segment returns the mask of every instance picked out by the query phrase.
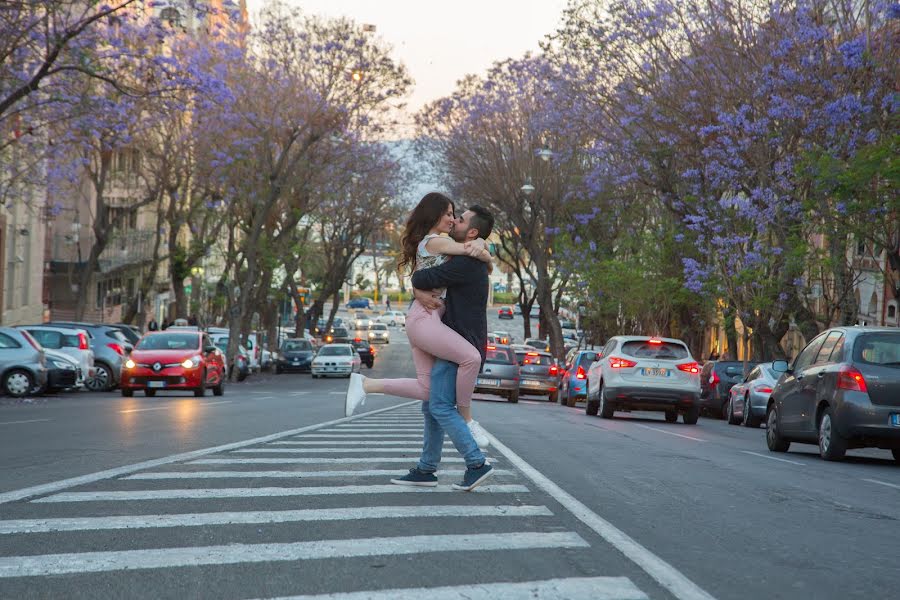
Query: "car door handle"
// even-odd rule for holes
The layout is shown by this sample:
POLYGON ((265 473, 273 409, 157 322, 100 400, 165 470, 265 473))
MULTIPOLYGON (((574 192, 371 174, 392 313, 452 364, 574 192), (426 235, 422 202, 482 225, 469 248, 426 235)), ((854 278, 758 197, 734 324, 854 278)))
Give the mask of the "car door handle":
POLYGON ((817 374, 817 378, 821 379, 822 378, 826 375, 825 374, 824 372, 821 372, 817 374))

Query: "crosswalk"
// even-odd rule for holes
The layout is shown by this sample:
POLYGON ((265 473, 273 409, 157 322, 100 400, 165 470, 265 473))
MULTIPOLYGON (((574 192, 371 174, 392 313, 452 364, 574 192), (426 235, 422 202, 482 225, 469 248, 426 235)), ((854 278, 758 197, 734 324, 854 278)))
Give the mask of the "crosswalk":
POLYGON ((398 487, 387 481, 414 465, 421 448, 421 417, 418 404, 407 404, 248 444, 235 444, 214 453, 204 453, 58 489, 0 504, 0 598, 113 598, 136 597, 210 598, 403 599, 456 600, 464 598, 503 599, 639 600, 650 597, 621 572, 603 573, 602 565, 588 569, 573 558, 594 552, 602 541, 559 514, 565 511, 504 454, 492 449, 487 454, 497 473, 474 493, 456 491, 449 485, 462 479, 465 464, 448 441, 438 488, 398 487))

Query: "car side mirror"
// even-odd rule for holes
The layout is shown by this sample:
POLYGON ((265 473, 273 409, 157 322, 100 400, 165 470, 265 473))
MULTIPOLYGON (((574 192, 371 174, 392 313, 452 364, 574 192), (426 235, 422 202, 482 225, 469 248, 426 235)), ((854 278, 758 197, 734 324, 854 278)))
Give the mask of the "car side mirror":
POLYGON ((208 346, 204 348, 204 352, 208 354, 209 353, 213 352, 217 349, 216 348, 215 346, 208 346))
POLYGON ((134 346, 130 344, 124 344, 123 348, 126 354, 126 355, 130 355, 134 348, 134 346))
POLYGON ((772 364, 772 369, 777 372, 782 373, 789 372, 789 366, 787 360, 775 360, 772 364))

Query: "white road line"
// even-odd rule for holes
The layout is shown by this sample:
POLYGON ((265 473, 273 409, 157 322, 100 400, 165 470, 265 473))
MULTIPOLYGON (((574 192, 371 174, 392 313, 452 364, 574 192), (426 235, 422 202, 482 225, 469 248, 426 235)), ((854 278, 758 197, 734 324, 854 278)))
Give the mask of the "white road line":
MULTIPOLYGON (((306 457, 297 458, 273 457, 265 458, 246 458, 200 459, 191 461, 186 464, 356 464, 361 462, 368 463, 409 463, 416 461, 406 457, 367 457, 363 458, 355 457, 340 458, 306 457)), ((459 463, 464 462, 463 457, 443 457, 441 463, 459 463)), ((496 465, 496 460, 491 459, 491 463, 496 465)))
POLYGON ((299 436, 295 436, 299 439, 312 439, 310 438, 320 439, 323 441, 328 440, 355 439, 363 440, 370 439, 395 439, 414 440, 423 441, 423 435, 417 435, 412 433, 398 434, 369 434, 357 435, 353 432, 342 432, 344 433, 324 434, 306 434, 299 436))
POLYGON ((404 424, 400 423, 394 424, 380 424, 361 422, 360 423, 344 424, 331 429, 335 431, 355 431, 368 428, 381 430, 402 429, 422 430, 422 426, 421 423, 414 423, 404 424))
MULTIPOLYGON (((203 456, 264 443, 298 435, 310 431, 318 430, 328 426, 352 421, 360 417, 352 416, 276 433, 265 436, 198 450, 166 456, 162 458, 150 460, 80 476, 7 492, 0 494, 0 504, 11 502, 76 486, 116 477, 168 464, 186 461, 203 456)), ((397 405, 366 413, 371 414, 395 410, 397 405)), ((399 406, 419 404, 417 400, 399 406)))
POLYGON ((216 546, 175 548, 0 557, 0 578, 21 577, 179 567, 287 561, 374 556, 391 556, 446 552, 501 551, 542 548, 586 548, 590 545, 574 532, 511 532, 507 533, 438 535, 309 541, 303 542, 267 544, 232 544, 216 546))
MULTIPOLYGON (((274 446, 278 445, 291 446, 313 446, 326 444, 330 444, 336 446, 385 446, 401 443, 406 443, 401 441, 381 440, 315 440, 311 441, 284 441, 272 442, 268 445, 274 446)), ((444 446, 452 446, 452 441, 445 441, 444 446)), ((423 439, 420 436, 419 440, 423 439)))
MULTIPOLYGON (((47 503, 107 501, 165 500, 188 499, 285 497, 306 496, 329 496, 429 492, 459 492, 448 485, 427 488, 388 484, 382 485, 329 486, 289 488, 285 487, 251 488, 212 488, 115 491, 64 492, 32 500, 33 503, 47 503)), ((526 486, 515 484, 483 485, 476 489, 487 493, 524 493, 529 491, 526 486)))
POLYGON ((740 451, 740 452, 758 457, 791 464, 802 466, 806 466, 806 463, 785 459, 780 458, 750 451, 740 451))
POLYGON ((89 517, 10 520, 0 521, 0 534, 20 534, 67 531, 81 531, 226 525, 296 522, 303 521, 338 521, 401 518, 461 517, 472 516, 517 517, 554 516, 546 506, 484 505, 437 505, 433 506, 390 506, 318 509, 248 512, 226 512, 89 517))
POLYGON ((367 426, 363 428, 355 429, 324 429, 320 431, 331 433, 377 433, 381 432, 386 433, 394 432, 399 433, 405 433, 409 434, 423 431, 422 425, 410 426, 396 427, 398 426, 385 427, 367 426))
POLYGON ((34 419, 32 420, 25 420, 5 422, 0 422, 0 425, 23 424, 28 423, 43 422, 47 422, 52 420, 50 419, 34 419))
POLYGON ((900 485, 898 485, 873 479, 863 479, 863 481, 865 481, 889 487, 900 490, 900 485))
POLYGON ((658 432, 691 440, 699 442, 705 442, 709 440, 694 437, 673 432, 667 431, 666 430, 640 424, 636 424, 636 426, 646 429, 651 430, 658 432))
MULTIPOLYGON (((408 446, 406 447, 357 448, 261 448, 241 449, 233 451, 232 454, 241 453, 268 453, 291 454, 310 454, 308 453, 320 454, 358 452, 370 453, 375 452, 404 453, 418 453, 422 452, 422 446, 408 446)), ((360 456, 357 458, 361 461, 367 460, 368 456, 360 456)))
MULTIPOLYGON (((150 472, 140 473, 121 478, 128 480, 160 480, 183 479, 245 479, 274 478, 298 479, 333 478, 389 477, 403 474, 396 469, 370 470, 307 471, 236 471, 150 472)), ((438 475, 442 477, 462 477, 465 470, 439 470, 438 475)), ((498 469, 494 469, 495 476, 505 476, 512 475, 513 471, 498 469)))
POLYGON ((258 400, 273 399, 276 397, 274 396, 258 396, 254 399, 258 400))
MULTIPOLYGON (((176 404, 167 404, 163 406, 135 409, 119 410, 120 413, 129 413, 149 411, 178 409, 176 404)), ((203 403, 197 403, 196 406, 209 406, 228 403, 232 403, 234 401, 226 400, 228 401, 223 401, 203 403)), ((182 400, 190 400, 186 398, 182 400)))
POLYGON ((432 600, 555 600, 561 599, 572 600, 647 600, 648 596, 642 592, 627 577, 593 577, 589 578, 562 578, 538 581, 482 584, 472 583, 461 586, 448 586, 428 588, 404 588, 385 590, 372 590, 356 592, 282 597, 271 600, 418 600, 425 598, 432 600))
POLYGON ((672 566, 591 510, 585 505, 538 471, 492 435, 487 434, 495 449, 501 453, 540 488, 551 496, 566 508, 577 518, 584 523, 641 568, 651 577, 680 600, 714 600, 713 597, 672 566))

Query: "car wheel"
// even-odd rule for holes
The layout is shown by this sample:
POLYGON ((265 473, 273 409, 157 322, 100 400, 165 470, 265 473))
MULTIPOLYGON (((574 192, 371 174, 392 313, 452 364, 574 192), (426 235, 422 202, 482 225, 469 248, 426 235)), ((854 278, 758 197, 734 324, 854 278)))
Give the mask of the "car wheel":
POLYGON ((374 368, 373 367, 374 361, 368 361, 366 364, 368 369, 374 368))
POLYGON ((743 426, 750 428, 756 428, 760 425, 758 419, 752 416, 751 407, 749 396, 744 398, 743 409, 743 417, 742 422, 743 426))
POLYGON ((895 462, 900 463, 900 449, 894 449, 892 450, 891 451, 895 462))
POLYGON ((121 393, 122 397, 133 397, 134 394, 134 390, 130 389, 121 389, 121 393))
POLYGON ((585 409, 586 415, 591 416, 595 416, 598 414, 599 406, 599 401, 591 399, 589 389, 586 398, 586 405, 585 409))
POLYGON ((606 402, 604 386, 602 384, 598 393, 599 399, 599 411, 601 418, 610 419, 614 418, 615 408, 613 404, 606 402))
POLYGON ((677 422, 678 415, 677 411, 666 411, 665 414, 665 418, 666 422, 673 423, 677 422))
POLYGON ((244 381, 247 378, 248 374, 242 371, 239 371, 237 377, 237 381, 240 382, 244 381))
POLYGON ((682 419, 684 424, 694 425, 698 422, 699 416, 699 407, 694 406, 682 414, 682 419))
POLYGON ((283 372, 281 367, 277 365, 274 371, 276 375, 280 375, 283 372))
POLYGON ((148 397, 153 397, 157 394, 155 389, 145 389, 144 391, 144 395, 148 397))
POLYGON ((508 402, 511 403, 518 403, 519 397, 519 392, 518 390, 514 390, 509 392, 508 397, 508 402))
POLYGON ((560 391, 563 392, 559 394, 559 403, 562 405, 567 405, 568 403, 568 399, 569 393, 568 386, 564 392, 562 389, 562 387, 560 387, 560 391))
POLYGON ((848 445, 846 439, 841 436, 836 427, 831 407, 826 407, 821 417, 819 425, 818 442, 821 457, 827 461, 839 461, 844 458, 848 445))
POLYGON ((774 404, 769 407, 767 414, 767 425, 766 438, 768 449, 774 452, 787 452, 790 446, 790 442, 784 439, 781 435, 779 429, 779 421, 777 411, 774 404))
POLYGON ((199 387, 194 389, 194 397, 204 397, 206 392, 206 373, 204 372, 201 376, 201 381, 199 387))
POLYGON ((740 423, 738 419, 734 414, 733 406, 733 402, 729 399, 726 409, 727 415, 727 423, 731 425, 736 425, 740 423))
POLYGON ((558 403, 560 395, 558 389, 557 391, 551 392, 549 395, 549 401, 552 403, 558 403))
POLYGON ((7 373, 3 379, 3 388, 6 394, 15 398, 20 398, 24 397, 30 393, 35 385, 33 376, 28 371, 20 369, 16 369, 7 373))
POLYGON ((94 377, 86 381, 86 387, 91 391, 108 391, 111 387, 112 381, 111 370, 107 365, 97 362, 95 365, 95 373, 94 377))
POLYGON ((220 377, 219 382, 213 389, 213 394, 216 396, 223 396, 225 389, 225 378, 223 372, 220 377))

